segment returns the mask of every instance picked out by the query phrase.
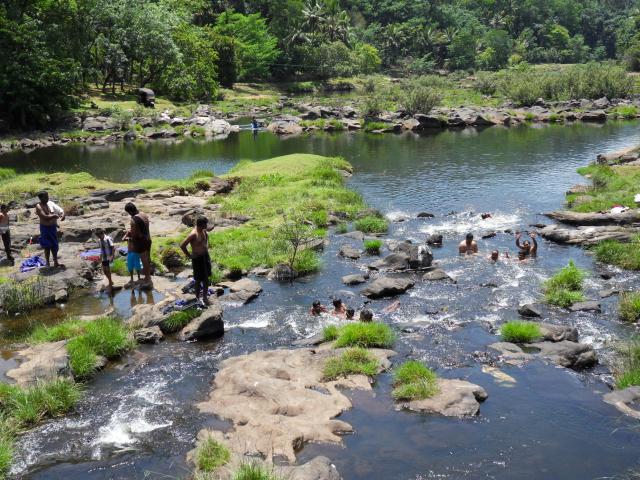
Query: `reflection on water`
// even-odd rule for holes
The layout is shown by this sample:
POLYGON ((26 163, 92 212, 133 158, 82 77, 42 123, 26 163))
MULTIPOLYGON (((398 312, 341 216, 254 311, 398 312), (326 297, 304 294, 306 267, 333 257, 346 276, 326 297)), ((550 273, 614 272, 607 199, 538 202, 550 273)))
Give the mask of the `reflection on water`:
MULTIPOLYGON (((552 311, 548 321, 577 326, 582 340, 594 345, 603 363, 591 372, 577 373, 535 362, 523 367, 498 366, 516 382, 503 386, 479 364, 501 323, 517 317, 517 306, 540 299, 540 283, 573 257, 579 266, 593 270, 593 259, 578 248, 550 244, 541 240, 538 259, 488 262, 490 250, 516 252, 514 232, 530 230, 530 224, 547 221, 538 213, 559 207, 568 186, 581 180, 574 170, 601 152, 637 143, 636 123, 583 126, 474 130, 423 135, 317 135, 283 139, 261 134, 254 139, 242 133, 222 142, 136 145, 113 149, 90 147, 39 151, 10 158, 22 168, 77 169, 81 164, 97 175, 124 181, 152 176, 183 177, 195 168, 212 168, 222 173, 240 158, 260 159, 298 151, 345 156, 357 169, 349 184, 392 220, 390 238, 423 241, 428 233, 441 233, 445 245, 434 250, 435 260, 456 282, 423 282, 416 276, 416 286, 401 298, 398 311, 383 313, 395 299, 367 301, 356 287, 344 287, 341 276, 362 271, 376 258, 365 255, 359 262, 337 256, 341 244, 361 245, 344 237, 333 237, 323 256, 323 273, 289 285, 260 280, 265 291, 246 307, 225 309, 226 337, 218 341, 186 344, 170 341, 141 350, 103 372, 91 383, 76 415, 49 422, 21 438, 14 471, 35 479, 161 478, 186 476, 185 454, 192 448, 196 432, 205 425, 221 426, 213 418, 198 413, 193 405, 204 398, 221 359, 255 350, 288 346, 291 340, 317 333, 336 319, 307 316, 309 305, 317 298, 326 304, 337 295, 356 309, 366 306, 399 331, 397 362, 410 357, 423 360, 445 377, 466 378, 490 392, 478 418, 461 420, 394 411, 390 395, 390 375, 381 375, 373 393, 352 392, 355 408, 340 417, 354 426, 355 434, 345 438, 346 447, 315 445, 302 449, 301 461, 320 453, 328 454, 346 479, 435 478, 547 478, 578 479, 618 475, 637 464, 638 431, 635 423, 601 401, 615 340, 630 335, 629 328, 615 320, 616 298, 602 300, 603 313, 552 311), (469 230, 478 238, 481 256, 458 257, 457 244, 469 230), (435 219, 416 219, 420 211, 435 213, 435 219), (492 217, 483 221, 480 212, 490 212, 492 217), (492 231, 496 235, 485 240, 479 237, 492 231), (53 161, 45 165, 45 151, 53 161)), ((586 296, 598 299, 598 291, 609 287, 638 288, 637 274, 619 273, 607 281, 594 274, 586 284, 586 296)), ((124 312, 134 303, 151 301, 147 297, 122 291, 113 300, 116 310, 124 312)), ((87 310, 109 306, 106 295, 85 300, 87 310)))

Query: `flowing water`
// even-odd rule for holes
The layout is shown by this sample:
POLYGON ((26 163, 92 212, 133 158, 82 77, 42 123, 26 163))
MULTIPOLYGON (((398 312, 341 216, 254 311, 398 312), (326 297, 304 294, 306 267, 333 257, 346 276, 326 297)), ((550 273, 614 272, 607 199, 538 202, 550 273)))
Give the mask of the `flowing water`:
MULTIPOLYGON (((381 310, 394 300, 373 301, 369 305, 379 318, 398 327, 398 362, 408 357, 426 360, 442 377, 463 378, 483 386, 490 395, 477 418, 455 419, 395 411, 390 397, 391 375, 380 375, 372 392, 348 392, 355 406, 341 417, 354 426, 355 433, 344 438, 344 445, 308 445, 299 453, 300 462, 322 453, 332 459, 345 479, 490 479, 560 479, 619 478, 638 466, 639 426, 600 399, 611 380, 609 368, 615 342, 633 333, 615 319, 616 298, 603 299, 603 313, 554 313, 550 321, 577 326, 582 340, 595 346, 602 363, 591 371, 579 373, 534 361, 522 367, 498 366, 511 378, 499 377, 481 361, 489 343, 497 342, 496 326, 517 316, 517 306, 540 298, 540 283, 571 258, 593 273, 587 281, 586 296, 597 299, 597 291, 613 286, 638 286, 638 275, 614 270, 612 280, 602 280, 592 259, 580 249, 541 242, 536 261, 489 263, 485 257, 491 249, 515 251, 513 232, 547 220, 539 213, 561 207, 566 189, 581 180, 574 170, 592 160, 596 153, 619 149, 639 143, 638 123, 610 123, 603 126, 580 125, 451 131, 422 135, 319 134, 282 139, 263 133, 242 132, 223 141, 137 144, 114 147, 70 146, 4 156, 0 164, 24 171, 86 170, 101 178, 127 182, 150 177, 179 178, 204 167, 222 174, 242 158, 258 160, 295 152, 345 156, 356 168, 349 184, 392 221, 389 238, 423 241, 427 233, 444 234, 444 247, 434 250, 435 261, 455 278, 457 283, 421 283, 400 298, 400 307, 388 315, 381 310), (479 235, 495 231, 496 237, 478 241, 483 254, 475 259, 456 256, 456 244, 469 230, 479 235), (437 215, 432 219, 415 219, 422 210, 437 215), (491 219, 481 220, 480 212, 491 212, 491 219)), ((185 458, 200 427, 229 428, 226 423, 198 412, 194 405, 208 395, 209 385, 222 359, 255 350, 289 346, 292 340, 318 332, 333 319, 308 317, 307 308, 316 297, 326 303, 336 294, 358 309, 365 298, 340 282, 340 276, 365 270, 370 258, 353 261, 336 256, 339 246, 352 240, 334 236, 323 255, 324 271, 288 286, 261 280, 264 291, 251 305, 225 310, 226 336, 218 341, 185 344, 172 341, 140 349, 100 374, 90 384, 75 414, 48 422, 21 437, 13 473, 19 479, 183 478, 189 473, 185 458)), ((69 303, 69 311, 105 309, 110 301, 104 296, 69 303)), ((116 310, 125 314, 132 304, 127 291, 113 299, 116 310)), ((14 360, 3 352, 0 368, 14 360)))

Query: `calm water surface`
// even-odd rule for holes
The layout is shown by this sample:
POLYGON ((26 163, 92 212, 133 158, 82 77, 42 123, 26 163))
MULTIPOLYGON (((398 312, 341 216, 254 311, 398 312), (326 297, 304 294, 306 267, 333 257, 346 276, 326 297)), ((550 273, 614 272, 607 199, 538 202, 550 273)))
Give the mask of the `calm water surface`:
MULTIPOLYGON (((399 328, 398 359, 421 358, 445 377, 467 379, 482 386, 490 393, 477 418, 460 420, 395 411, 390 396, 390 374, 381 374, 372 392, 350 392, 355 407, 341 417, 356 428, 342 446, 309 445, 299 454, 302 462, 320 453, 329 456, 346 479, 514 479, 559 479, 620 478, 638 465, 639 425, 600 400, 610 380, 609 366, 615 341, 632 333, 615 320, 616 298, 603 300, 603 314, 554 312, 550 321, 578 326, 582 340, 595 346, 602 363, 591 372, 578 373, 536 362, 520 367, 500 366, 516 383, 503 385, 484 372, 478 359, 497 338, 495 332, 500 323, 514 318, 519 304, 540 299, 540 283, 570 258, 594 272, 585 285, 588 297, 597 298, 597 291, 609 286, 636 287, 637 275, 616 271, 613 280, 601 280, 591 258, 579 249, 541 242, 539 258, 535 262, 490 264, 483 258, 457 258, 454 246, 467 231, 498 234, 479 243, 482 250, 515 250, 513 232, 546 220, 538 213, 561 207, 566 188, 582 180, 574 171, 600 153, 639 143, 638 123, 611 123, 601 127, 586 125, 452 131, 423 135, 318 134, 286 139, 246 132, 215 142, 157 143, 110 148, 75 146, 18 153, 0 158, 0 164, 24 171, 87 170, 99 177, 125 182, 151 177, 180 178, 203 167, 223 174, 240 159, 258 160, 295 152, 345 156, 357 169, 349 184, 393 221, 390 237, 422 241, 427 233, 443 233, 446 246, 433 252, 436 260, 458 283, 421 283, 401 298, 400 309, 389 315, 380 311, 393 300, 374 301, 370 305, 381 319, 399 328), (415 218, 419 211, 433 212, 437 218, 422 221, 415 218), (480 220, 479 212, 492 212, 492 219, 480 220), (410 323, 412 334, 399 331, 410 323)), ((98 376, 89 386, 76 414, 47 423, 21 437, 14 474, 19 479, 182 478, 190 470, 184 459, 200 427, 229 428, 223 422, 197 412, 193 405, 208 395, 208 387, 222 359, 251 351, 289 345, 292 340, 317 332, 333 319, 307 317, 309 303, 339 295, 357 309, 364 304, 358 288, 347 288, 339 282, 342 275, 365 270, 371 258, 349 261, 335 255, 347 238, 332 236, 330 246, 323 255, 324 272, 288 286, 262 281, 264 292, 253 304, 225 311, 226 335, 220 341, 190 344, 168 341, 157 347, 145 347, 98 376)), ((131 307, 126 291, 113 300, 121 314, 131 307)), ((95 297, 91 306, 108 304, 106 297, 95 297)))

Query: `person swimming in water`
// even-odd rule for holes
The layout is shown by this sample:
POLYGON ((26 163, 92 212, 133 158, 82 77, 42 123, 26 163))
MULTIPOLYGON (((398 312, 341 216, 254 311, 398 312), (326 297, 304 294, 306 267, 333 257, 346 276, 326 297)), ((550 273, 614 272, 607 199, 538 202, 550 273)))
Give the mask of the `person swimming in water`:
POLYGON ((327 312, 326 306, 325 308, 318 299, 317 301, 314 301, 310 310, 311 315, 316 316, 318 316, 322 314, 327 312))
POLYGON ((529 256, 536 256, 538 246, 536 238, 536 233, 534 232, 529 233, 529 237, 531 238, 531 243, 527 240, 521 243, 521 233, 517 231, 516 236, 516 245, 519 250, 519 259, 522 260, 529 256))
POLYGON ((474 239, 473 233, 467 233, 466 237, 464 241, 460 242, 459 247, 459 253, 468 255, 477 254, 478 252, 478 247, 477 243, 474 239))

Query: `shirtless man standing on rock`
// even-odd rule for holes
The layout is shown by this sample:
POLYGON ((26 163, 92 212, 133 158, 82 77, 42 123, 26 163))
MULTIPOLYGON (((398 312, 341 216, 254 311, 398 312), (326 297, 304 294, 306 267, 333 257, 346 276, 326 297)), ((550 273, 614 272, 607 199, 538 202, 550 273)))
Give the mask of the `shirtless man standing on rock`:
POLYGON ((59 267, 58 258, 59 243, 58 240, 58 227, 57 220, 65 220, 65 214, 62 208, 49 199, 49 195, 47 191, 42 191, 37 194, 40 201, 35 208, 36 214, 40 220, 40 233, 39 242, 44 251, 47 268, 50 266, 50 256, 53 255, 54 267, 59 267))
POLYGON ((477 254, 478 252, 478 247, 477 243, 474 239, 473 234, 468 233, 464 241, 460 242, 459 247, 459 253, 468 255, 477 254))
POLYGON ((144 281, 139 288, 145 290, 152 289, 153 285, 151 277, 151 266, 150 251, 152 243, 149 227, 149 219, 147 215, 139 211, 133 203, 130 202, 125 205, 125 211, 131 216, 130 231, 130 235, 132 242, 132 250, 139 255, 143 266, 144 281))
POLYGON ((0 207, 0 233, 6 254, 8 262, 12 265, 14 264, 14 259, 12 255, 11 248, 10 225, 9 210, 8 205, 2 204, 0 207))
POLYGON ((181 249, 187 257, 191 259, 195 284, 195 290, 196 300, 200 300, 200 293, 202 290, 202 301, 204 305, 210 305, 208 298, 208 290, 212 268, 211 261, 208 249, 208 221, 206 217, 201 217, 196 220, 196 226, 180 245, 181 249), (186 249, 189 244, 191 247, 191 253, 186 249))

